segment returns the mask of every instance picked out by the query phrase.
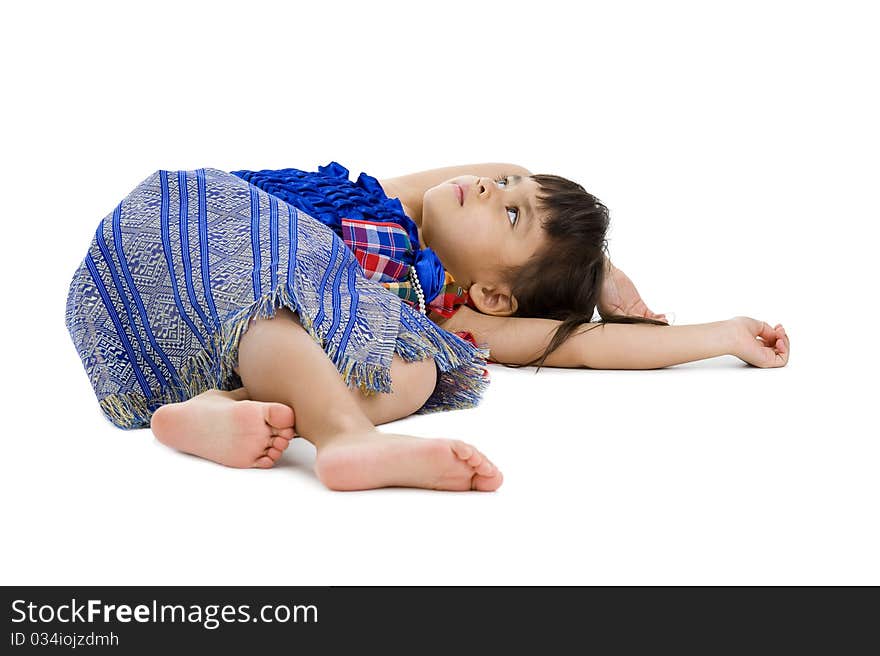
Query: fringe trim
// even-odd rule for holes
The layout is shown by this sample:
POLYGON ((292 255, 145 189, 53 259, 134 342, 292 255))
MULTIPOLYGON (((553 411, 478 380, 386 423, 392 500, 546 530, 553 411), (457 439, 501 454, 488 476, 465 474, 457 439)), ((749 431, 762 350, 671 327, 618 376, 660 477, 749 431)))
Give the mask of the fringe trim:
MULTIPOLYGON (((99 400, 102 411, 113 424, 124 429, 148 428, 152 414, 162 405, 187 400, 209 389, 231 390, 241 386, 241 380, 235 371, 238 361, 238 345, 251 320, 274 317, 281 305, 297 312, 303 326, 312 338, 324 349, 325 343, 324 336, 317 333, 313 326, 312 318, 301 307, 285 281, 268 293, 222 320, 220 330, 210 335, 208 346, 189 358, 179 369, 183 386, 166 387, 149 401, 141 391, 109 395, 99 400)), ((336 343, 329 355, 344 377, 346 384, 377 391, 389 391, 391 381, 390 372, 377 365, 360 362, 342 355, 336 343)))
POLYGON ((439 369, 435 390, 423 406, 413 414, 427 414, 435 412, 471 408, 478 405, 489 383, 486 366, 490 351, 487 344, 476 347, 458 336, 439 327, 428 319, 419 317, 426 323, 424 333, 417 333, 407 330, 400 333, 396 343, 395 352, 408 362, 433 357, 439 369))
MULTIPOLYGON (((152 414, 162 405, 184 401, 210 389, 230 390, 241 386, 241 380, 234 370, 238 362, 238 345, 251 320, 274 317, 281 305, 297 312, 304 329, 324 349, 324 337, 315 331, 311 317, 303 311, 285 281, 269 293, 224 319, 219 330, 210 336, 208 347, 190 357, 179 369, 183 385, 164 389, 148 401, 142 392, 109 395, 99 400, 102 412, 117 427, 127 430, 149 427, 152 414)), ((478 358, 489 358, 489 348, 477 348, 453 334, 443 330, 431 322, 423 334, 405 330, 398 334, 394 351, 407 361, 420 360, 433 356, 440 370, 435 391, 426 403, 416 414, 473 407, 477 405, 488 383, 478 358)), ((349 387, 357 386, 365 396, 391 391, 391 371, 378 365, 359 362, 339 352, 338 342, 328 354, 349 387)))

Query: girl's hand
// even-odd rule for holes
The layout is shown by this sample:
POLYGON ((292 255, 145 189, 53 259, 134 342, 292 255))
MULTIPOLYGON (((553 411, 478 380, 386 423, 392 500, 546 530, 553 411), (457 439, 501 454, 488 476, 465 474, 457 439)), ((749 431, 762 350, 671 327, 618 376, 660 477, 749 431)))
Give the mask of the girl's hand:
POLYGON ((610 261, 606 261, 606 273, 597 307, 600 315, 604 318, 615 315, 634 316, 655 319, 669 323, 665 314, 658 314, 649 310, 630 278, 623 272, 612 265, 610 261))
POLYGON ((790 341, 785 332, 784 328, 779 324, 772 328, 766 323, 749 317, 739 316, 729 320, 732 333, 732 345, 731 354, 754 366, 762 368, 772 368, 785 366, 788 362, 790 351, 790 341))

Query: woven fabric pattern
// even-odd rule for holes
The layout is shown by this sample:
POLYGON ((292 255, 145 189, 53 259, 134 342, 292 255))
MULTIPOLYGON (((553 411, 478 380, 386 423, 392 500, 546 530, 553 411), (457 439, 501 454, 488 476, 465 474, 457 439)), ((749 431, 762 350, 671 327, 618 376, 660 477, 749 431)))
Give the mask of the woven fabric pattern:
POLYGON ((127 195, 100 223, 85 257, 69 284, 65 323, 106 418, 123 429, 147 427, 153 411, 165 403, 186 400, 210 388, 233 389, 242 385, 236 369, 239 339, 251 318, 272 317, 281 305, 297 312, 305 329, 330 357, 346 384, 368 393, 391 392, 390 365, 395 352, 408 362, 434 356, 438 371, 438 386, 418 414, 476 406, 488 383, 484 367, 488 352, 437 326, 379 283, 366 278, 354 254, 338 235, 314 217, 230 173, 209 168, 188 171, 156 171, 127 195))

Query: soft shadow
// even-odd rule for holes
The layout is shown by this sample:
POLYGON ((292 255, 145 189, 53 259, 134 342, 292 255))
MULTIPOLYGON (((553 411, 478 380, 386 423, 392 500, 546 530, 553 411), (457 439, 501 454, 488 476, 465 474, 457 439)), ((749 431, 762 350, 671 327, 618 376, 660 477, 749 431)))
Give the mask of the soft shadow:
POLYGON ((718 357, 674 365, 663 368, 651 369, 601 369, 554 367, 545 366, 538 370, 537 366, 518 368, 511 368, 496 364, 490 364, 490 371, 509 371, 512 375, 533 376, 540 376, 546 372, 556 375, 584 375, 585 371, 592 375, 597 375, 641 374, 665 374, 669 372, 684 371, 696 369, 722 370, 731 369, 756 368, 734 356, 718 356, 718 357))

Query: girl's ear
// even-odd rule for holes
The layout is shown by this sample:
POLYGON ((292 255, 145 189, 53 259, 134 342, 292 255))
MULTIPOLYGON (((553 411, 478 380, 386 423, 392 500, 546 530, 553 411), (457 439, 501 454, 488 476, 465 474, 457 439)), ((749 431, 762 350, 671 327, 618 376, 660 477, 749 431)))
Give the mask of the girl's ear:
POLYGON ((508 316, 514 313, 518 306, 516 298, 510 294, 510 290, 502 286, 493 286, 477 283, 473 283, 467 292, 481 313, 489 315, 502 316, 508 316))

